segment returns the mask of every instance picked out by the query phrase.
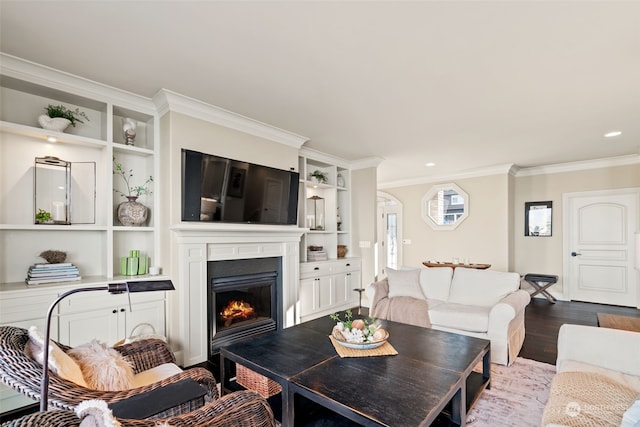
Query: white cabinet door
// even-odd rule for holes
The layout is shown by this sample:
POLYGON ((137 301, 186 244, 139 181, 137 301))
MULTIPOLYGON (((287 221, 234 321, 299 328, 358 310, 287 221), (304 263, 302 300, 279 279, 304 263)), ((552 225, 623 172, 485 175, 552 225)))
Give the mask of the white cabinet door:
POLYGON ((125 335, 124 307, 114 307, 112 308, 105 308, 84 312, 61 315, 58 320, 59 326, 59 337, 61 343, 73 347, 87 343, 94 339, 107 344, 112 345, 125 335))
POLYGON ((317 300, 318 286, 319 278, 308 278, 300 280, 300 289, 299 293, 300 303, 300 316, 307 316, 313 313, 318 304, 317 300))
MULTIPOLYGON (((134 304, 131 312, 127 306, 125 311, 126 319, 125 326, 126 324, 126 337, 130 337, 135 327, 144 323, 151 325, 156 334, 162 335, 166 335, 165 330, 165 318, 164 301, 157 301, 148 303, 134 304)), ((136 335, 142 334, 148 334, 152 332, 148 326, 142 327, 142 326, 135 331, 136 335)))

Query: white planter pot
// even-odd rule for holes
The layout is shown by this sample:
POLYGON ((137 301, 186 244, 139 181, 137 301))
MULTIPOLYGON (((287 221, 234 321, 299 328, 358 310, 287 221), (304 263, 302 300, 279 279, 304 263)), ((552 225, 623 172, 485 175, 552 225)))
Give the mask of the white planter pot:
POLYGON ((58 117, 54 118, 50 118, 50 117, 46 115, 42 115, 38 117, 38 121, 41 127, 47 130, 62 132, 71 124, 71 121, 65 118, 58 117))

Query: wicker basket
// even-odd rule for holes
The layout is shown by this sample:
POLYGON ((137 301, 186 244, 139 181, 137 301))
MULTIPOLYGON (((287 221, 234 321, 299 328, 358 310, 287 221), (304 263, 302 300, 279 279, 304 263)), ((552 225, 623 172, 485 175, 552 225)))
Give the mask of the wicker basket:
POLYGON ((268 398, 281 392, 282 390, 281 386, 276 382, 251 370, 244 366, 236 363, 236 382, 247 389, 255 391, 265 398, 268 398))

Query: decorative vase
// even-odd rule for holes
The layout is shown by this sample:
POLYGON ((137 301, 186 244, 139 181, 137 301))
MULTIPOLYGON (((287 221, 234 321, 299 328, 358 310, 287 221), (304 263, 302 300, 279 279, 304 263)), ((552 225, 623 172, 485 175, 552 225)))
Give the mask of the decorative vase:
POLYGON ((127 196, 128 201, 120 203, 117 208, 117 216, 120 223, 125 226, 141 226, 145 224, 147 220, 148 208, 137 201, 137 196, 127 196))
POLYGON ((344 177, 340 174, 337 174, 337 186, 340 187, 345 187, 346 184, 345 183, 344 177))
POLYGON ((52 118, 46 115, 40 115, 38 118, 38 122, 42 128, 53 131, 62 132, 71 124, 71 121, 65 118, 59 117, 52 118))
POLYGON ((339 258, 343 258, 345 257, 348 250, 346 245, 337 245, 337 257, 339 258))
POLYGON ((125 144, 133 146, 135 141, 136 133, 136 123, 133 119, 129 118, 123 118, 123 129, 125 141, 125 144))

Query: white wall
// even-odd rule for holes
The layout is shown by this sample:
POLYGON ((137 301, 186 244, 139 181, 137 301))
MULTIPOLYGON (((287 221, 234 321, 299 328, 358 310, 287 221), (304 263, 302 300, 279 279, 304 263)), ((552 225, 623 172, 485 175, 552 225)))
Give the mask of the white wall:
POLYGON ((450 261, 453 257, 468 258, 473 262, 492 264, 492 270, 515 271, 522 275, 531 273, 559 275, 559 282, 549 290, 561 297, 563 289, 562 281, 563 249, 562 232, 562 193, 640 187, 640 164, 628 165, 578 171, 516 177, 507 174, 455 180, 456 184, 470 195, 470 216, 454 231, 434 231, 421 219, 420 202, 425 192, 430 188, 431 184, 422 184, 383 190, 403 202, 404 216, 404 239, 412 239, 412 244, 403 246, 405 265, 419 265, 426 260, 450 261), (524 202, 553 200, 553 232, 551 237, 524 237, 524 202))
MULTIPOLYGON (((162 259, 171 260, 169 265, 163 266, 163 273, 171 275, 176 287, 185 286, 179 281, 178 268, 178 248, 175 234, 169 230, 170 226, 181 222, 181 149, 185 148, 206 153, 287 170, 291 168, 298 170, 298 149, 293 147, 221 126, 179 113, 170 112, 161 117, 160 123, 161 141, 161 172, 164 176, 162 191, 163 196, 161 209, 168 214, 162 216, 163 222, 159 228, 161 235, 162 259)), ((178 299, 179 292, 170 293, 167 311, 168 317, 167 323, 168 336, 173 337, 179 330, 179 313, 183 306, 178 299)))
POLYGON ((510 210, 509 193, 509 174, 456 180, 456 184, 469 195, 469 216, 454 230, 435 230, 421 219, 421 200, 424 195, 435 183, 423 184, 394 188, 385 188, 385 192, 391 194, 403 203, 403 239, 410 239, 412 243, 403 246, 403 265, 419 266, 426 260, 451 261, 454 257, 462 259, 468 258, 472 263, 488 263, 496 270, 505 271, 509 269, 509 214, 510 210))
POLYGON ((559 282, 548 289, 554 294, 561 295, 563 291, 562 275, 563 271, 563 233, 563 214, 562 197, 563 193, 624 188, 640 187, 640 164, 621 166, 579 171, 520 177, 515 177, 515 196, 513 200, 514 222, 514 269, 522 274, 532 273, 559 275, 559 282), (553 201, 552 224, 552 237, 524 237, 524 202, 547 201, 553 201))
MULTIPOLYGON (((352 240, 353 244, 350 255, 353 256, 361 257, 362 267, 362 276, 361 274, 362 286, 365 288, 375 280, 375 255, 376 231, 376 218, 377 200, 376 183, 377 177, 376 168, 371 167, 352 171, 351 175, 352 193, 352 228, 354 235, 352 240), (370 247, 366 248, 359 248, 359 241, 370 242, 370 247)), ((363 298, 367 297, 363 293, 363 298)))

